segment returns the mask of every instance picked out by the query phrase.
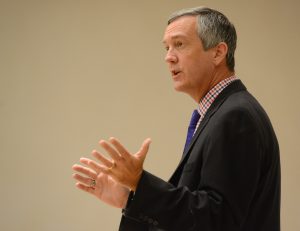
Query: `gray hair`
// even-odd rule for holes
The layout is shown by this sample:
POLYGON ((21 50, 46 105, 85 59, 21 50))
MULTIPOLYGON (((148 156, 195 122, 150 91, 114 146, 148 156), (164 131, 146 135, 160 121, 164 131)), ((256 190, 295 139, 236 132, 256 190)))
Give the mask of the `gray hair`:
POLYGON ((229 70, 234 71, 235 61, 234 57, 234 53, 236 48, 236 44, 237 38, 236 31, 234 26, 228 19, 225 15, 220 12, 210 8, 204 7, 197 7, 193 8, 183 9, 175 12, 169 17, 168 21, 168 25, 180 17, 188 15, 195 16, 197 17, 197 29, 198 35, 202 43, 204 50, 207 50, 216 46, 221 42, 225 42, 228 47, 228 51, 226 57, 226 62, 229 70))

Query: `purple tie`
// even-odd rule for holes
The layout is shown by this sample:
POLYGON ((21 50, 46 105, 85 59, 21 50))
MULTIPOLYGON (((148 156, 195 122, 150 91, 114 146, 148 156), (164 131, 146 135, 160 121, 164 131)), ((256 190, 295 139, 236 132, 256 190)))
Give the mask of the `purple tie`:
POLYGON ((188 128, 187 136, 185 145, 184 150, 185 152, 186 150, 189 145, 191 141, 196 128, 197 123, 200 118, 200 115, 197 110, 194 110, 192 114, 191 120, 188 128))

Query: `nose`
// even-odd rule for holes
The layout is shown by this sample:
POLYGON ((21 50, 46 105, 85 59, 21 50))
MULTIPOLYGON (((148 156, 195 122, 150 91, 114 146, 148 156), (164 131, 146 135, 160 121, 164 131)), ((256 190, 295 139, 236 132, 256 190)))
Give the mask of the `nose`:
POLYGON ((166 55, 165 57, 165 61, 168 63, 176 63, 178 61, 178 57, 174 54, 175 53, 170 50, 168 50, 166 55))

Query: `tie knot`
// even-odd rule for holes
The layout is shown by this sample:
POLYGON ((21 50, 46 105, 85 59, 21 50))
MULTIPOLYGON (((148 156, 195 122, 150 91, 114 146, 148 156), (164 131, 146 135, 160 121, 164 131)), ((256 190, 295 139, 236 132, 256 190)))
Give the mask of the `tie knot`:
POLYGON ((190 122, 190 126, 196 127, 197 123, 198 122, 200 118, 200 113, 199 115, 198 110, 194 110, 192 114, 191 121, 190 122))
POLYGON ((187 137, 184 150, 186 150, 190 143, 195 132, 196 127, 198 122, 200 118, 200 115, 197 110, 194 110, 192 114, 191 120, 188 128, 187 137))

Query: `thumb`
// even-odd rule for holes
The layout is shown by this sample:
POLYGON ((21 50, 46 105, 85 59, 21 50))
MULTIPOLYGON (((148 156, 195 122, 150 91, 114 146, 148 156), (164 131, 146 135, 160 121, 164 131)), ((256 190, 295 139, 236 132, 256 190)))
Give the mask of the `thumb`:
POLYGON ((148 138, 146 139, 145 139, 140 149, 137 153, 137 157, 141 159, 143 160, 141 161, 144 161, 148 152, 151 142, 151 140, 152 139, 148 138))

